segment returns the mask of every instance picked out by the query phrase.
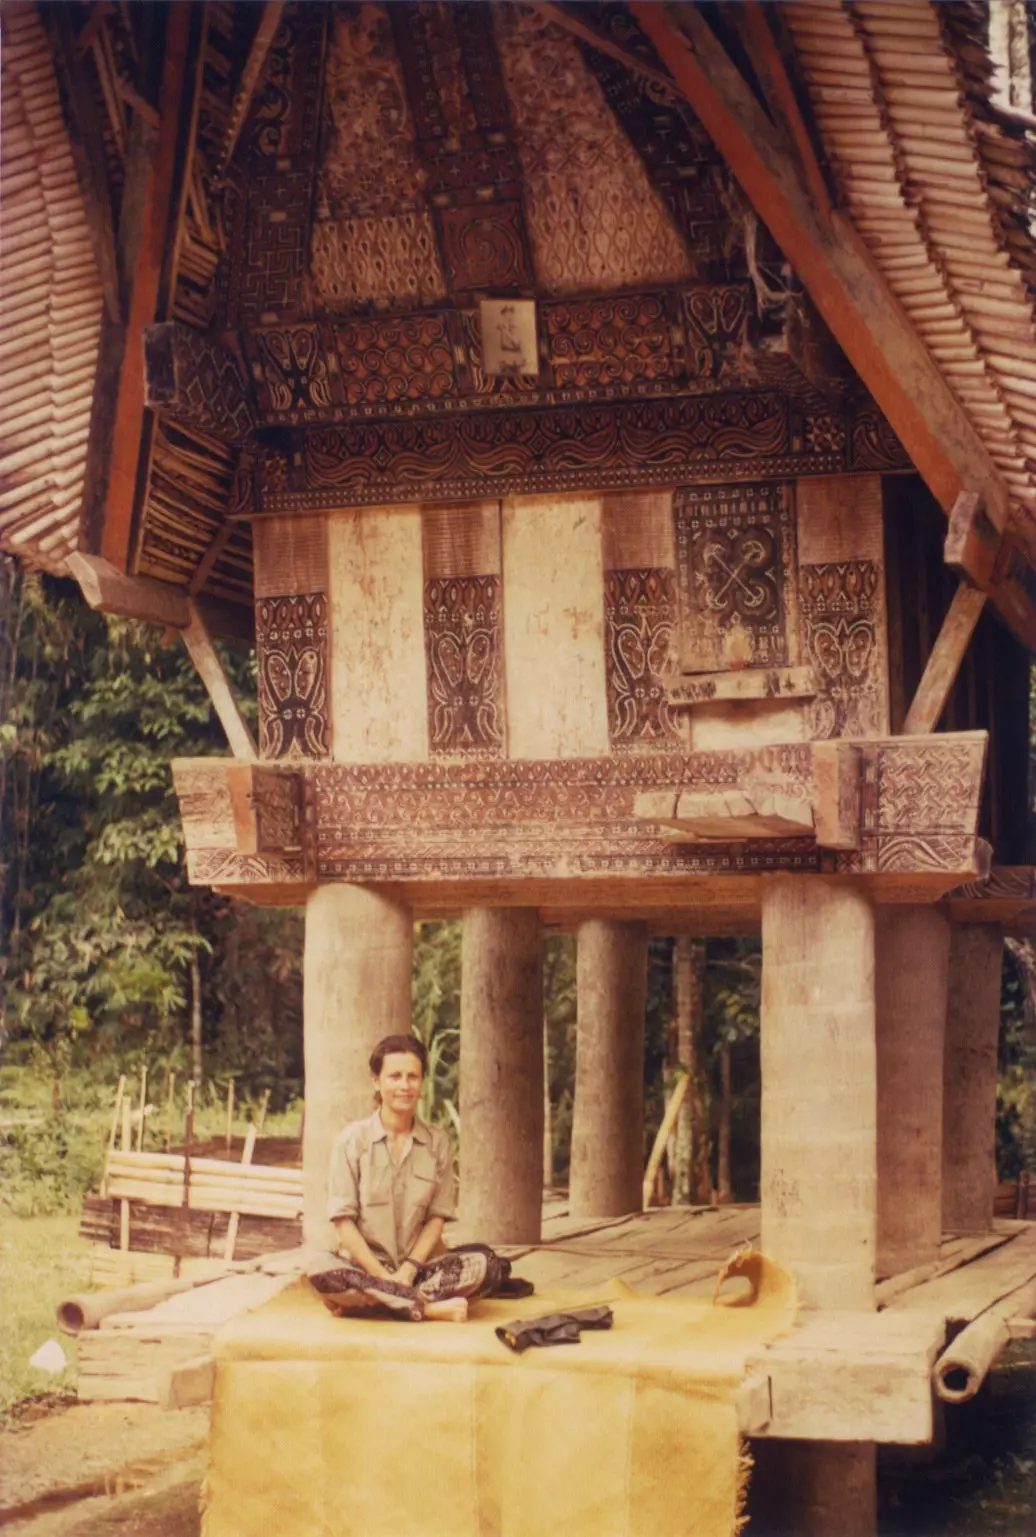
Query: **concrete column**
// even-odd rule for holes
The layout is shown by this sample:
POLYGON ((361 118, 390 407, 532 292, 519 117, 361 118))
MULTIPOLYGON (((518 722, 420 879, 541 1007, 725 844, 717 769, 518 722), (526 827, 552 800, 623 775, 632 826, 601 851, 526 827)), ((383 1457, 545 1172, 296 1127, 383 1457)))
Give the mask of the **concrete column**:
POLYGON ((590 920, 579 926, 577 941, 577 1049, 570 1174, 570 1211, 573 1216, 597 1218, 641 1211, 644 1156, 643 1072, 648 942, 647 924, 590 920))
POLYGON ((951 929, 943 1088, 942 1174, 942 1226, 945 1232, 959 1234, 980 1233, 992 1230, 996 1182, 995 1141, 997 1063, 1003 954, 1003 935, 997 926, 968 924, 951 929))
POLYGON ((465 1234, 489 1244, 535 1242, 540 1238, 543 1164, 542 937, 537 911, 530 909, 471 909, 463 920, 460 1071, 461 1154, 460 1159, 460 1215, 465 1234))
POLYGON ((373 1047, 386 1035, 411 1032, 412 916, 410 909, 364 888, 347 884, 330 884, 317 889, 306 904, 304 990, 305 1129, 303 1150, 304 1234, 306 1241, 327 1246, 335 1236, 325 1217, 327 1171, 331 1145, 345 1124, 370 1113, 373 1105, 368 1060, 373 1047))
POLYGON ((941 1216, 943 1059, 950 932, 946 917, 932 906, 888 905, 876 910, 878 1139, 878 1222, 877 1275, 890 1276, 936 1260, 940 1248, 941 1216))
POLYGON ((829 884, 812 875, 765 878, 762 899, 763 962, 761 1036, 762 1248, 798 1275, 806 1307, 868 1310, 874 1306, 877 1176, 874 933, 872 904, 865 892, 847 884, 829 884))

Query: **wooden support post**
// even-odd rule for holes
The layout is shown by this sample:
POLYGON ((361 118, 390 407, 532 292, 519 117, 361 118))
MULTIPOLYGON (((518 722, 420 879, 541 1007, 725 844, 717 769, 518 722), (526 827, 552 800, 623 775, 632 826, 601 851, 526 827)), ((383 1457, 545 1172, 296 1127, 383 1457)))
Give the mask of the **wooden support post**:
MULTIPOLYGON (((126 1094, 122 1099, 121 1108, 122 1121, 121 1128, 121 1147, 123 1152, 132 1151, 131 1107, 129 1098, 126 1094)), ((128 1199, 123 1198, 120 1203, 120 1251, 128 1252, 130 1244, 130 1204, 128 1199)))
POLYGON ((970 924, 951 929, 943 1088, 942 1173, 942 1228, 952 1234, 982 1233, 992 1230, 996 1181, 995 1138, 997 1063, 1003 952, 1003 935, 997 926, 970 924))
POLYGON ((931 906, 896 905, 878 908, 875 933, 876 957, 878 1126, 878 1223, 877 1272, 885 1278, 937 1260, 941 1233, 943 1044, 945 1027, 950 930, 945 916, 931 906))
POLYGON ((779 1533, 786 1537, 872 1537, 876 1530, 876 1448, 872 1442, 816 1442, 762 1439, 753 1444, 752 1505, 760 1507, 752 1516, 751 1528, 760 1520, 760 1531, 779 1533))
POLYGON ((761 1033, 762 1119, 762 1248, 798 1275, 805 1306, 844 1309, 873 1309, 877 1200, 874 920, 870 898, 860 889, 807 876, 765 877, 762 892, 763 974, 761 1033))
POLYGON ((581 923, 577 936, 577 1052, 571 1152, 569 1208, 573 1216, 602 1218, 642 1210, 643 1150, 643 1073, 648 933, 646 924, 590 920, 581 923))
POLYGON ((902 728, 903 735, 928 735, 934 732, 950 695, 966 651, 985 605, 986 594, 962 581, 955 594, 938 635, 902 728))
POLYGON ((304 1238, 326 1247, 335 1236, 326 1218, 327 1175, 332 1142, 347 1123, 372 1113, 369 1055, 379 1040, 387 1035, 411 1033, 412 916, 409 908, 367 889, 347 884, 320 886, 310 897, 306 906, 303 1004, 306 1113, 303 1144, 304 1238))
POLYGON ((704 1024, 705 982, 707 957, 705 939, 680 934, 674 942, 674 999, 677 1018, 677 1060, 688 1076, 689 1086, 677 1120, 676 1143, 676 1174, 673 1193, 674 1204, 709 1204, 711 1188, 709 1123, 706 1105, 704 1064, 702 1058, 701 1037, 704 1024))
POLYGON ((236 758, 245 761, 257 761, 258 754, 252 734, 241 713, 220 659, 194 599, 188 599, 189 624, 181 632, 186 646, 226 734, 230 746, 236 758))
POLYGON ((537 1242, 541 1231, 543 1109, 542 1070, 542 939, 538 913, 531 909, 471 909, 463 915, 460 1086, 463 1131, 460 1170, 462 1225, 471 1236, 489 1243, 537 1242))

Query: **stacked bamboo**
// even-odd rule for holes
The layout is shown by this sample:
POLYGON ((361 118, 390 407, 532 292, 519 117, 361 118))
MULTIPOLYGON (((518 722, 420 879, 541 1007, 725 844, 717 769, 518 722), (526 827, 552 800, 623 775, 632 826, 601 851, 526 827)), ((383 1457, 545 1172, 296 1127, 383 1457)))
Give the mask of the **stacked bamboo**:
POLYGON ((1036 333, 1026 277, 1034 248, 1027 232, 1019 249, 1015 215, 1031 195, 1033 155, 1021 138, 975 112, 975 67, 964 46, 950 46, 939 6, 917 0, 862 0, 851 8, 794 0, 782 10, 793 36, 825 150, 835 170, 841 196, 885 278, 976 427, 1013 498, 1030 513, 1036 508, 1036 489, 1027 462, 1036 450, 1036 333))
POLYGON ((190 1158, 174 1153, 112 1150, 107 1162, 107 1194, 113 1199, 141 1201, 153 1206, 213 1212, 227 1212, 295 1220, 302 1216, 302 1170, 251 1164, 234 1164, 221 1159, 190 1158))
POLYGON ((77 543, 92 398, 101 324, 102 294, 46 36, 35 5, 20 2, 3 8, 1 225, 0 232, 0 369, 5 383, 0 401, 0 539, 4 546, 58 572, 77 543))

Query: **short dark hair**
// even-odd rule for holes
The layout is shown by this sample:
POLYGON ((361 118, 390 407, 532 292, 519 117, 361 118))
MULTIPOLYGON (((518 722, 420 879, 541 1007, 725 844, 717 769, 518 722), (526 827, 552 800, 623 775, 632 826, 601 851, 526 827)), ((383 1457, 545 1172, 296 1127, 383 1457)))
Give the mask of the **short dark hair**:
POLYGON ((399 1034, 385 1037, 376 1045, 369 1059, 370 1070, 373 1076, 379 1076, 386 1056, 395 1053, 406 1053, 415 1056, 421 1064, 422 1074, 427 1074, 428 1066, 428 1054, 425 1045, 416 1036, 399 1034))

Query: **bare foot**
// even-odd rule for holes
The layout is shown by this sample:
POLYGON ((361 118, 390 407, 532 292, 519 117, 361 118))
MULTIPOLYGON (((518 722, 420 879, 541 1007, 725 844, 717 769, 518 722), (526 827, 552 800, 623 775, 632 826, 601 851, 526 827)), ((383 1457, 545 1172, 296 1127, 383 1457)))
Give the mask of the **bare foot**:
POLYGON ((463 1322, 467 1320, 468 1314, 468 1303, 466 1298, 450 1298, 431 1302, 425 1305, 425 1319, 440 1321, 463 1322))

